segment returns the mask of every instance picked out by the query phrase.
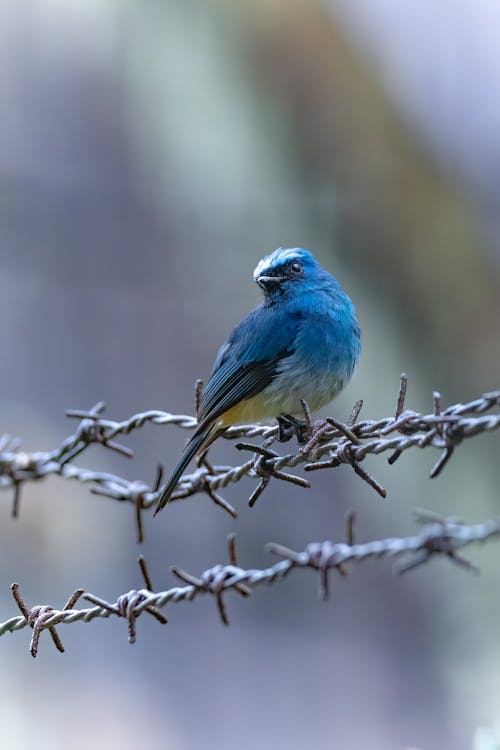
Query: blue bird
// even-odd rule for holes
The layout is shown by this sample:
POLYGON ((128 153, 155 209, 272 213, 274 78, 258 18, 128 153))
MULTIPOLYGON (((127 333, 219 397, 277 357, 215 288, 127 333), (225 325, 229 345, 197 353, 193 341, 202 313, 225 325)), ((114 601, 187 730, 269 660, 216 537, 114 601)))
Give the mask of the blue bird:
POLYGON ((210 444, 229 426, 244 422, 255 422, 285 416, 297 416, 303 413, 301 398, 315 411, 330 402, 349 381, 355 369, 360 351, 360 332, 352 302, 335 277, 321 267, 310 252, 300 248, 280 249, 261 259, 254 272, 254 279, 264 292, 264 300, 240 322, 222 345, 216 358, 212 374, 201 396, 197 417, 198 425, 171 476, 162 491, 155 514, 166 505, 188 463, 195 455, 202 456, 210 444))

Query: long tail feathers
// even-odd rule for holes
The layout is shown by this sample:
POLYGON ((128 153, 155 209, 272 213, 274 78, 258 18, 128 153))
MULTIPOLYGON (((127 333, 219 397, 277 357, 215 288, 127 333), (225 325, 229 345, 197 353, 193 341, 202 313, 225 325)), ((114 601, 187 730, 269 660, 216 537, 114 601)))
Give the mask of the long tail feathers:
POLYGON ((163 509, 168 502, 177 484, 180 477, 191 460, 202 447, 208 447, 218 432, 217 426, 212 423, 207 425, 200 432, 196 432, 189 441, 180 459, 162 492, 154 513, 155 516, 163 509))

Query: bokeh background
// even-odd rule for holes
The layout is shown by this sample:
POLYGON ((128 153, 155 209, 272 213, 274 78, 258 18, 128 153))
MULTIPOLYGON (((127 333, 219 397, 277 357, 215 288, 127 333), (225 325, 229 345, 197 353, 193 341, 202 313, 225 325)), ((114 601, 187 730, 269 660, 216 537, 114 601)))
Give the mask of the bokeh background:
MULTIPOLYGON (((28 450, 55 447, 73 428, 63 411, 106 400, 111 418, 121 419, 148 407, 192 414, 194 378, 208 376, 218 345, 259 296, 251 275, 259 257, 280 245, 308 247, 340 278, 356 303, 363 332, 363 354, 357 376, 331 409, 344 420, 357 398, 363 398, 365 418, 393 413, 401 370, 409 373, 408 407, 430 412, 433 388, 441 390, 445 405, 499 386, 500 144, 500 10, 487 0, 396 2, 392 0, 140 0, 0 0, 0 333, 1 349, 0 430, 21 436, 28 450)), ((439 560, 402 579, 391 577, 389 564, 365 564, 333 582, 331 602, 319 603, 313 574, 298 574, 273 589, 257 590, 249 602, 230 597, 231 628, 221 626, 210 600, 172 607, 168 627, 141 618, 136 646, 128 646, 124 621, 110 620, 60 627, 67 653, 58 654, 44 635, 37 660, 28 655, 26 631, 1 638, 0 746, 12 748, 113 747, 179 750, 408 748, 468 750, 497 748, 489 729, 500 719, 499 553, 493 542, 470 553, 483 572, 477 578, 439 560)), ((27 601, 61 605, 77 585, 111 600, 141 583, 135 558, 141 550, 149 562, 156 590, 171 586, 170 563, 196 573, 225 558, 226 533, 237 531, 242 565, 266 565, 265 543, 272 540, 300 549, 309 541, 342 537, 345 510, 357 510, 359 540, 413 532, 412 509, 420 505, 474 522, 498 513, 498 440, 494 434, 465 444, 440 478, 431 482, 432 451, 406 453, 392 469, 382 457, 366 463, 390 492, 385 502, 347 469, 315 474, 312 491, 274 484, 252 510, 246 505, 250 482, 225 493, 240 511, 234 522, 203 496, 172 505, 157 519, 148 518, 143 549, 136 545, 132 509, 90 494, 88 488, 55 479, 26 487, 19 521, 10 519, 10 493, 1 493, 0 620, 15 614, 9 583, 18 579, 27 601)), ((79 463, 152 482, 158 460, 173 466, 186 437, 177 428, 148 426, 130 438, 133 462, 94 448, 79 463)), ((214 460, 239 461, 230 444, 214 448, 214 460)))

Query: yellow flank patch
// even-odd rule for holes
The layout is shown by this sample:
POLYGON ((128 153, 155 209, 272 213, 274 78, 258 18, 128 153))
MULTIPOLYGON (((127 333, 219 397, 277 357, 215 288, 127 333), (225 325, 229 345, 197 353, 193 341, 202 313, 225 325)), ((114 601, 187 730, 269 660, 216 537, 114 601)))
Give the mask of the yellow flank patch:
POLYGON ((274 414, 270 412, 269 405, 266 398, 260 393, 251 398, 243 400, 223 414, 220 418, 221 426, 230 426, 236 424, 247 422, 253 422, 268 418, 272 418, 274 414))

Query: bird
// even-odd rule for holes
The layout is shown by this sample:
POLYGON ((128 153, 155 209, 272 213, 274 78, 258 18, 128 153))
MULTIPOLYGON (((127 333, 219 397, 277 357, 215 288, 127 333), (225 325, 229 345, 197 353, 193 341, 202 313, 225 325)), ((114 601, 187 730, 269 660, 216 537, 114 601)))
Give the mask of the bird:
POLYGON ((313 412, 328 404, 352 378, 360 355, 360 331, 353 303, 336 278, 319 265, 312 253, 302 248, 279 248, 260 260, 254 271, 254 280, 263 291, 263 300, 234 329, 222 345, 216 357, 212 373, 201 395, 197 415, 197 425, 170 477, 162 489, 155 511, 155 515, 165 507, 186 467, 194 456, 202 457, 211 443, 231 425, 247 422, 255 423, 283 417, 294 418, 303 413, 303 399, 313 412))

